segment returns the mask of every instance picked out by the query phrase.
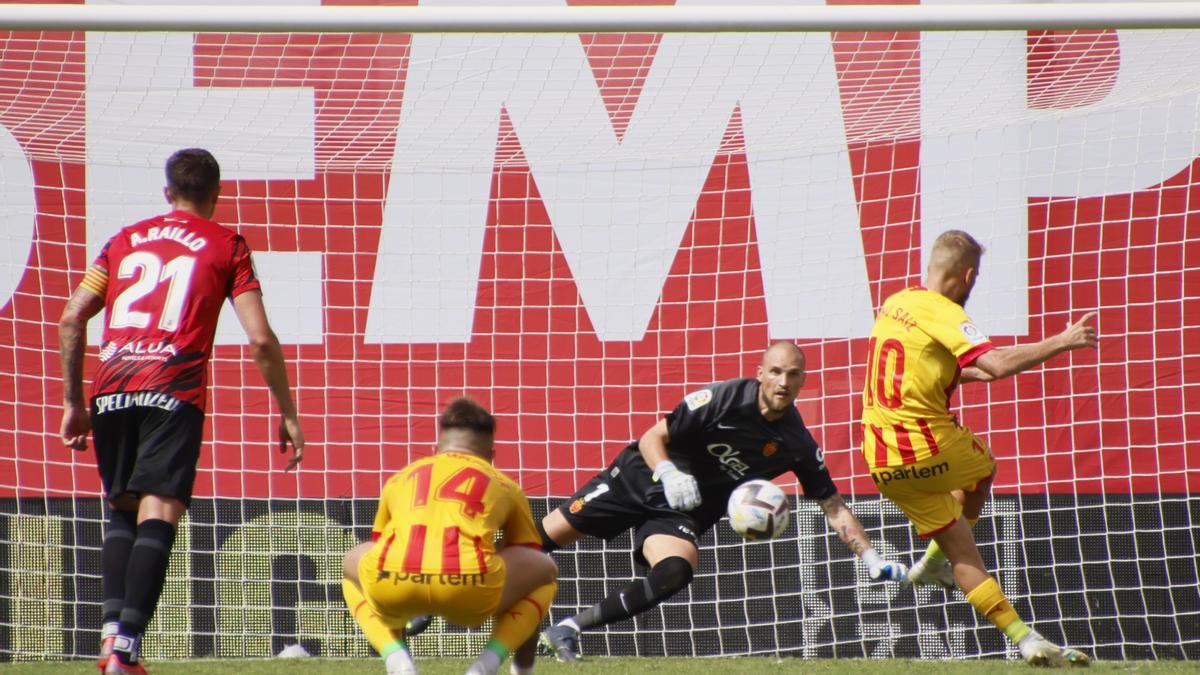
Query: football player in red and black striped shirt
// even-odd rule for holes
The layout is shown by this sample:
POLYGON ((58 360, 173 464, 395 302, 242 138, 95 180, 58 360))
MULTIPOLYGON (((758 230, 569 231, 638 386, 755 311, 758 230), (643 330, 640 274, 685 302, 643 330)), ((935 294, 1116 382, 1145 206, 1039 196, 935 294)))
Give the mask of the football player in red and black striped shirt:
POLYGON ((239 234, 211 220, 220 193, 220 171, 216 159, 205 149, 183 149, 167 159, 165 195, 173 211, 123 228, 107 242, 64 308, 59 330, 64 386, 64 412, 60 431, 65 445, 84 451, 88 432, 92 431, 100 476, 111 511, 102 551, 104 605, 100 667, 106 673, 143 673, 136 649, 161 594, 177 524, 190 503, 204 424, 208 368, 221 305, 229 298, 250 340, 254 361, 280 408, 280 451, 294 450, 285 468, 293 469, 303 456, 304 442, 279 342, 268 322, 248 246, 239 234), (82 367, 87 322, 102 309, 106 310, 100 354, 89 404, 85 402, 82 367))

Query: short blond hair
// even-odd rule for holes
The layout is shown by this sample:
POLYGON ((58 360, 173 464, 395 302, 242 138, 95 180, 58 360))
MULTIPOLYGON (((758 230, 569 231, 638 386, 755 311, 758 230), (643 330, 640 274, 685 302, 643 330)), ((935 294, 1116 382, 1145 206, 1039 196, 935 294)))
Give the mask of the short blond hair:
POLYGON ((977 267, 985 249, 978 241, 967 232, 960 230, 948 230, 939 235, 935 240, 931 249, 930 266, 943 269, 956 270, 966 267, 977 267))

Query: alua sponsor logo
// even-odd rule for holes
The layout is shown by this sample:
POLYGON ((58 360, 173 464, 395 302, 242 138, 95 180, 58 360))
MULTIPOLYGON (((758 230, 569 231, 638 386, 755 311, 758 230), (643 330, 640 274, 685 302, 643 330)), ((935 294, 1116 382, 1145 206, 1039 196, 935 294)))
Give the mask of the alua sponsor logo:
POLYGON ((105 361, 116 356, 122 357, 131 356, 140 356, 144 357, 157 356, 165 358, 177 355, 177 348, 171 343, 166 341, 154 342, 144 342, 139 340, 118 345, 114 342, 109 343, 100 351, 100 360, 105 361))

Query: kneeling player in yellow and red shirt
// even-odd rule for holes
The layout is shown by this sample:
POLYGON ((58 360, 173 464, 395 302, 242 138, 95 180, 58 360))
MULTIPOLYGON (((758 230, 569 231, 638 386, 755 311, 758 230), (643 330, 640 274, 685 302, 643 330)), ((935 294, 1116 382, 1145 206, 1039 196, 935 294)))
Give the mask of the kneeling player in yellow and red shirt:
POLYGON ((388 480, 381 496, 373 530, 373 542, 365 542, 346 553, 343 589, 348 608, 368 639, 384 659, 389 675, 417 673, 405 641, 404 626, 409 620, 422 615, 438 615, 455 624, 476 628, 492 617, 495 621, 488 644, 467 672, 472 675, 494 675, 510 652, 514 652, 514 673, 533 672, 533 638, 557 591, 557 565, 541 549, 541 539, 533 521, 528 502, 520 487, 492 465, 495 420, 489 412, 469 398, 453 400, 441 414, 437 454, 414 462, 388 480), (503 547, 496 551, 496 533, 503 530, 503 547))

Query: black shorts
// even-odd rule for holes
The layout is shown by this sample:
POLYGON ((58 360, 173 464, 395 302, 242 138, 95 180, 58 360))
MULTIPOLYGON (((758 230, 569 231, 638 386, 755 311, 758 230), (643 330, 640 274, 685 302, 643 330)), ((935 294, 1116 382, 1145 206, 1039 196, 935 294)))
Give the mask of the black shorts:
POLYGON ((642 460, 635 460, 622 451, 610 466, 589 481, 558 508, 572 528, 587 535, 609 541, 632 527, 635 559, 641 565, 647 564, 641 550, 647 537, 660 534, 686 539, 698 547, 699 538, 718 521, 725 511, 724 500, 705 500, 695 511, 683 512, 673 509, 667 503, 662 485, 653 481, 652 473, 642 460))
POLYGON ((186 505, 190 504, 200 452, 205 414, 197 407, 166 395, 152 392, 135 392, 96 396, 91 404, 93 435, 99 472, 107 498, 110 502, 127 494, 137 497, 152 494, 179 499, 186 505))

